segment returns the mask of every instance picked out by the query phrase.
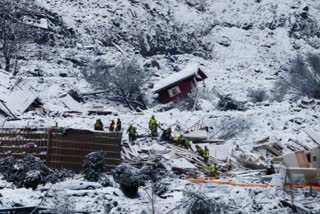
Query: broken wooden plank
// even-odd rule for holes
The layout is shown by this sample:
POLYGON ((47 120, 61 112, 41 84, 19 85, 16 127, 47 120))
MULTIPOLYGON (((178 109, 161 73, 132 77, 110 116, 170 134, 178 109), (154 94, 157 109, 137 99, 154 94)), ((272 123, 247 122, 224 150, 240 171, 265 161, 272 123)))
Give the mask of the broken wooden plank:
POLYGON ((270 136, 269 136, 265 138, 254 143, 257 144, 262 144, 268 142, 270 140, 270 136))

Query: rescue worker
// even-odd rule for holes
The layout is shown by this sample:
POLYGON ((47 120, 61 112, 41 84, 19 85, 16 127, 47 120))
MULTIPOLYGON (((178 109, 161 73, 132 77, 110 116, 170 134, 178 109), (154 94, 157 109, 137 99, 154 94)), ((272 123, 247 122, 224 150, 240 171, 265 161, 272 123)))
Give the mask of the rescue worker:
POLYGON ((209 151, 206 145, 205 148, 205 149, 203 153, 203 157, 205 162, 208 163, 209 159, 209 151))
POLYGON ((157 120, 156 122, 155 118, 153 114, 149 121, 149 128, 151 132, 151 136, 153 137, 157 137, 158 135, 157 131, 158 127, 157 120))
POLYGON ((185 147, 187 148, 185 149, 190 149, 192 152, 193 150, 191 146, 191 142, 186 138, 184 138, 182 142, 185 147))
POLYGON ((158 135, 158 124, 156 123, 154 123, 152 128, 151 133, 152 137, 157 137, 158 135))
POLYGON ((134 142, 136 138, 136 127, 135 127, 131 125, 130 125, 127 131, 129 139, 130 144, 131 143, 135 143, 134 142))
POLYGON ((121 131, 122 125, 120 118, 118 118, 116 126, 116 131, 119 132, 121 131))
POLYGON ((275 174, 275 170, 273 166, 273 165, 269 166, 268 166, 266 171, 266 175, 270 175, 275 174))
POLYGON ((173 143, 177 144, 176 145, 180 144, 182 136, 179 134, 177 134, 173 139, 173 143))
POLYGON ((115 128, 115 124, 114 120, 112 120, 109 126, 109 131, 113 132, 115 128))
POLYGON ((210 167, 210 174, 212 177, 219 178, 219 175, 216 169, 216 168, 215 164, 211 164, 210 167))
POLYGON ((198 145, 196 145, 196 152, 197 152, 199 156, 203 157, 204 150, 198 145))
POLYGON ((96 130, 103 131, 104 129, 103 128, 103 124, 101 120, 102 119, 97 119, 94 125, 94 130, 96 130))
POLYGON ((163 132, 161 136, 161 140, 164 141, 171 141, 172 140, 172 136, 171 135, 172 131, 171 128, 167 128, 166 130, 163 130, 163 132))
POLYGON ((136 128, 134 125, 131 131, 131 134, 133 139, 132 141, 134 144, 134 142, 137 138, 137 133, 136 128))

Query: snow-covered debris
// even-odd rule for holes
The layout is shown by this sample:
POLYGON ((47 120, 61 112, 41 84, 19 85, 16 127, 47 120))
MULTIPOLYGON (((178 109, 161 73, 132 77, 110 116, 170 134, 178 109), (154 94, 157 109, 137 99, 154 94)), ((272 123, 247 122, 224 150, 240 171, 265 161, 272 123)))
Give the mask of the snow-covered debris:
POLYGON ((82 107, 82 104, 78 102, 72 97, 71 97, 68 93, 65 97, 61 98, 61 100, 65 106, 70 110, 68 111, 77 112, 84 113, 88 111, 83 105, 82 107))
MULTIPOLYGON (((121 119, 125 129, 131 124, 135 125, 139 134, 145 136, 149 135, 148 120, 153 113, 163 127, 173 127, 175 133, 180 133, 204 116, 209 120, 209 136, 226 136, 224 145, 205 144, 217 162, 218 169, 227 160, 234 164, 234 171, 241 170, 245 174, 235 173, 224 179, 240 182, 244 180, 249 184, 253 182, 268 182, 263 175, 263 170, 248 171, 245 167, 259 167, 264 168, 270 164, 268 159, 257 158, 263 154, 251 153, 255 142, 265 136, 276 136, 284 146, 284 154, 317 146, 302 130, 306 127, 319 131, 319 105, 312 104, 308 109, 301 108, 291 100, 290 94, 281 101, 274 101, 274 83, 288 74, 287 66, 297 53, 304 55, 310 52, 319 53, 319 36, 318 21, 319 1, 273 0, 204 1, 190 0, 183 1, 173 0, 168 1, 134 0, 103 1, 89 0, 84 3, 80 0, 66 1, 44 1, 36 0, 37 5, 53 15, 52 20, 57 26, 33 43, 23 44, 28 51, 17 55, 19 76, 33 76, 32 83, 48 111, 48 115, 38 115, 33 112, 21 113, 21 121, 10 121, 3 124, 7 127, 48 127, 57 123, 62 126, 73 128, 91 129, 96 119, 101 118, 105 125, 116 116, 108 113, 116 112, 121 119), (100 115, 88 115, 61 117, 61 113, 66 110, 60 99, 61 95, 65 94, 71 89, 87 92, 92 92, 94 85, 90 86, 83 80, 80 71, 89 62, 102 58, 112 65, 118 64, 122 57, 131 55, 141 66, 154 59, 162 66, 159 70, 146 66, 144 71, 151 74, 150 82, 143 87, 149 109, 137 114, 129 111, 125 106, 110 100, 104 95, 86 96, 86 106, 100 105, 109 107, 101 111, 91 111, 100 115), (157 105, 152 88, 153 83, 177 70, 189 62, 197 62, 205 65, 207 78, 206 88, 218 87, 224 94, 231 94, 232 98, 241 101, 247 101, 250 88, 261 88, 269 95, 264 102, 248 103, 246 111, 218 111, 210 96, 203 97, 207 102, 202 104, 203 108, 192 112, 175 109, 168 111, 168 107, 157 105), (223 122, 234 118, 244 118, 251 126, 230 126, 236 119, 223 126, 223 122), (230 153, 232 147, 241 147, 241 152, 230 153), (215 135, 219 128, 227 130, 219 135, 215 135)), ((290 195, 293 195, 296 207, 302 207, 303 212, 319 212, 318 197, 313 198, 306 196, 307 190, 297 190, 289 194, 278 188, 268 188, 231 186, 214 184, 191 184, 187 181, 179 179, 168 179, 168 191, 157 198, 157 213, 187 213, 179 205, 184 202, 183 191, 189 187, 204 194, 221 206, 225 212, 262 213, 293 213, 290 195)), ((145 192, 149 187, 143 186, 138 189, 138 197, 129 200, 117 187, 109 187, 100 189, 93 194, 82 193, 81 197, 70 194, 66 197, 55 196, 58 205, 61 201, 91 213, 153 213, 148 209, 150 202, 145 192)), ((141 145, 137 142, 129 159, 138 164, 160 164, 163 159, 175 160, 177 168, 193 164, 197 169, 203 167, 203 160, 191 152, 182 151, 178 148, 162 145, 141 145), (166 159, 161 155, 171 154, 166 159)), ((22 189, 5 189, 0 190, 2 207, 10 207, 21 205, 36 205, 42 200, 40 192, 22 189)), ((56 207, 50 198, 45 198, 45 206, 56 207)), ((236 104, 227 99, 222 103, 222 109, 230 104, 236 104)), ((283 174, 275 183, 280 184, 284 181, 283 174)), ((162 84, 166 85, 171 82, 169 77, 162 84)), ((175 78, 179 79, 182 74, 180 70, 175 78)), ((141 174, 140 169, 134 176, 141 174)), ((28 176, 38 174, 31 172, 28 176)), ((59 208, 57 212, 64 213, 59 208)))
POLYGON ((183 158, 172 159, 169 157, 168 156, 167 160, 171 168, 167 170, 172 170, 173 166, 174 168, 189 169, 196 169, 196 167, 191 163, 185 159, 183 158))
MULTIPOLYGON (((25 112, 32 104, 36 102, 39 96, 38 93, 36 93, 34 88, 30 82, 26 80, 21 78, 15 79, 15 81, 11 79, 11 75, 7 72, 1 70, 0 73, 1 78, 0 95, 0 108, 2 112, 11 117, 15 117, 25 112)), ((40 103, 39 101, 38 99, 38 103, 40 103)))
POLYGON ((193 131, 192 131, 183 135, 183 136, 192 140, 207 140, 208 138, 208 134, 206 130, 195 130, 193 131))

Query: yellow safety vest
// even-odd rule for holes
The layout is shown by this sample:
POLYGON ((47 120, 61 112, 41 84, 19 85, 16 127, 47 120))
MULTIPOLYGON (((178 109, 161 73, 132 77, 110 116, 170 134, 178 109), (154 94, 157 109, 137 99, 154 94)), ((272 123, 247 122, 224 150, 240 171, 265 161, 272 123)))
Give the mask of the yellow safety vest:
POLYGON ((204 159, 205 158, 209 158, 209 151, 205 150, 203 154, 204 159))
POLYGON ((213 172, 215 172, 216 171, 214 163, 213 165, 212 163, 210 171, 213 172))
POLYGON ((172 139, 175 141, 179 141, 181 137, 181 136, 182 135, 178 134, 172 139))

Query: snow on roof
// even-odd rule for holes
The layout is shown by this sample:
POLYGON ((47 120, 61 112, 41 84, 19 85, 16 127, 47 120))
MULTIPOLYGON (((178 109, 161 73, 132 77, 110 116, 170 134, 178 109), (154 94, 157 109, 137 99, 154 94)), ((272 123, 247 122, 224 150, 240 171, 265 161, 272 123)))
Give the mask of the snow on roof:
POLYGON ((68 109, 70 109, 70 111, 83 112, 87 111, 85 107, 83 107, 81 103, 80 103, 75 100, 68 94, 68 95, 62 98, 61 100, 68 109))
POLYGON ((201 139, 205 140, 208 139, 208 134, 206 130, 196 130, 189 133, 185 134, 184 133, 184 137, 192 139, 201 139))
POLYGON ((204 70, 202 66, 201 66, 197 63, 192 63, 190 64, 189 64, 182 70, 169 76, 168 77, 161 80, 155 84, 153 89, 151 90, 155 93, 159 92, 162 89, 169 87, 175 83, 182 81, 197 74, 200 68, 201 70, 204 74, 204 70))
POLYGON ((11 111, 15 114, 22 114, 38 97, 38 96, 34 91, 34 89, 30 83, 24 80, 21 80, 11 91, 8 95, 6 102, 6 104, 11 111))
POLYGON ((0 69, 0 100, 3 102, 0 102, 0 110, 1 110, 8 115, 12 116, 16 116, 21 114, 39 97, 34 91, 32 85, 28 81, 21 79, 16 80, 15 84, 12 84, 11 79, 11 74, 0 69))

